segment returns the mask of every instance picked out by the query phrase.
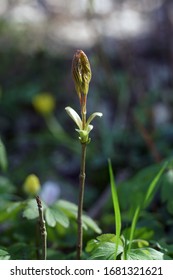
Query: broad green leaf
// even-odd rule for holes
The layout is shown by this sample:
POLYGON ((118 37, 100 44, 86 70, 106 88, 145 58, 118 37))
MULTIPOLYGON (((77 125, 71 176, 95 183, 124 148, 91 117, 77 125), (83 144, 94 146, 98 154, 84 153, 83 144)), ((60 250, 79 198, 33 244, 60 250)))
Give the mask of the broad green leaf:
POLYGON ((83 215, 82 216, 82 221, 85 226, 86 224, 86 230, 87 228, 88 227, 92 229, 92 230, 99 234, 101 234, 101 230, 95 222, 95 221, 90 218, 89 216, 83 215))
MULTIPOLYGON (((56 204, 56 208, 57 207, 68 217, 77 220, 77 213, 78 209, 77 205, 68 201, 63 200, 59 200, 56 204)), ((86 231, 89 227, 90 228, 96 232, 100 234, 101 232, 101 230, 95 222, 90 217, 86 215, 82 215, 83 222, 83 226, 86 231)))
MULTIPOLYGON (((141 228, 136 228, 135 230, 134 239, 137 239, 148 240, 148 241, 152 239, 154 235, 154 230, 153 230, 148 227, 139 227, 141 228)), ((131 228, 129 228, 131 227, 127 228, 124 230, 123 231, 123 235, 127 237, 131 236, 130 235, 130 232, 131 228)))
POLYGON ((121 206, 121 209, 127 211, 126 215, 129 220, 129 222, 132 218, 134 212, 138 205, 143 203, 144 202, 144 198, 148 188, 152 181, 162 168, 160 164, 155 164, 148 167, 142 169, 133 176, 133 177, 126 180, 118 184, 118 192, 119 202, 121 206))
POLYGON ((89 241, 88 242, 86 248, 85 249, 87 253, 88 251, 88 253, 92 251, 93 250, 95 250, 93 249, 98 247, 98 240, 94 239, 93 239, 89 241))
POLYGON ((132 243, 133 247, 133 249, 136 248, 141 248, 148 247, 149 246, 149 242, 145 240, 141 239, 133 239, 132 243))
POLYGON ((56 204, 61 207, 61 208, 66 210, 69 211, 73 212, 77 212, 77 208, 78 208, 76 204, 73 203, 66 200, 60 199, 56 204))
POLYGON ((56 223, 56 219, 55 219, 53 211, 52 212, 50 208, 47 208, 45 212, 45 217, 47 224, 51 227, 55 227, 56 223))
POLYGON ((60 210, 61 209, 65 214, 66 212, 67 216, 77 218, 77 213, 78 209, 77 205, 68 201, 64 200, 59 200, 56 204, 60 210))
POLYGON ((116 244, 111 242, 102 242, 99 244, 97 244, 97 246, 91 253, 91 257, 88 259, 96 259, 111 260, 115 260, 119 254, 121 254, 123 251, 123 247, 120 245, 118 246, 117 255, 115 255, 116 249, 115 251, 116 244))
POLYGON ((15 211, 15 213, 19 211, 23 208, 24 204, 23 202, 12 202, 12 204, 11 202, 6 210, 8 213, 14 213, 15 211))
POLYGON ((127 253, 127 260, 163 260, 164 258, 164 254, 152 248, 140 248, 138 249, 132 249, 128 252, 127 253))
POLYGON ((0 205, 0 222, 5 222, 3 221, 11 219, 15 218, 16 214, 23 209, 24 203, 22 202, 7 202, 3 204, 2 202, 0 205))
POLYGON ((39 215, 37 204, 35 199, 31 199, 33 200, 29 200, 24 211, 23 212, 23 217, 27 218, 28 219, 34 219, 38 217, 39 215))
POLYGON ((7 169, 8 163, 6 151, 5 147, 0 137, 0 165, 3 171, 6 171, 7 169))
MULTIPOLYGON (((25 210, 23 212, 23 217, 27 218, 28 219, 34 219, 38 217, 39 215, 37 204, 36 200, 34 199, 29 199, 31 200, 27 200, 29 201, 27 202, 25 210)), ((47 208, 46 204, 42 201, 43 212, 44 210, 45 212, 46 207, 47 208)))
POLYGON ((115 242, 116 236, 115 234, 103 234, 99 236, 98 235, 97 240, 100 242, 115 242))
MULTIPOLYGON (((121 232, 121 216, 118 197, 116 186, 115 183, 114 176, 112 168, 111 162, 110 160, 108 161, 109 169, 110 181, 111 187, 111 191, 113 203, 114 208, 115 222, 115 231, 117 239, 116 238, 117 242, 119 240, 121 232)), ((118 242, 116 243, 115 252, 115 256, 117 256, 118 244, 118 242)))
POLYGON ((123 252, 123 244, 120 238, 117 243, 116 240, 116 236, 113 234, 104 234, 99 236, 95 239, 90 240, 87 244, 86 248, 86 252, 90 253, 91 255, 90 259, 105 259, 103 260, 110 259, 116 259, 117 256, 123 252), (118 246, 117 255, 115 255, 116 251, 115 252, 116 245, 118 242, 118 246))
POLYGON ((62 224, 61 225, 66 228, 69 226, 69 220, 67 216, 59 209, 55 206, 53 206, 51 207, 46 209, 45 216, 47 222, 49 226, 53 227, 57 224, 56 223, 62 224))
POLYGON ((115 243, 107 242, 103 243, 101 243, 94 251, 93 249, 92 256, 88 259, 97 259, 110 260, 114 260, 116 258, 115 253, 115 243))
POLYGON ((35 199, 30 199, 32 200, 29 200, 24 211, 23 212, 23 217, 24 217, 30 220, 30 219, 34 219, 38 217, 39 215, 37 204, 35 199))
POLYGON ((0 260, 9 260, 10 259, 10 255, 6 250, 0 249, 0 260))

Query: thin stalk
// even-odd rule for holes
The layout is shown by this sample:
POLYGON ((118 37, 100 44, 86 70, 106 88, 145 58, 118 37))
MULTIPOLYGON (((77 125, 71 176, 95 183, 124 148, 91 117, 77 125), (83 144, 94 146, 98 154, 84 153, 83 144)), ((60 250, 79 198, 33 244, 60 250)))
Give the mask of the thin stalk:
POLYGON ((81 94, 81 109, 82 123, 82 128, 84 131, 86 124, 86 112, 87 114, 86 109, 87 96, 83 94, 81 94))
POLYGON ((39 220, 36 225, 36 238, 35 242, 36 246, 36 254, 37 260, 40 260, 41 259, 40 252, 40 248, 39 250, 40 244, 40 231, 39 220))
POLYGON ((85 178, 85 171, 86 153, 86 143, 80 145, 82 145, 81 163, 81 166, 79 180, 79 189, 80 187, 79 194, 78 211, 78 216, 77 220, 78 224, 78 232, 77 249, 77 259, 81 259, 83 243, 83 234, 82 221, 83 203, 84 196, 85 178))
POLYGON ((47 233, 45 223, 43 210, 42 203, 39 197, 40 196, 36 196, 36 200, 38 208, 39 214, 39 220, 40 232, 42 240, 42 259, 45 260, 46 260, 47 254, 47 233))

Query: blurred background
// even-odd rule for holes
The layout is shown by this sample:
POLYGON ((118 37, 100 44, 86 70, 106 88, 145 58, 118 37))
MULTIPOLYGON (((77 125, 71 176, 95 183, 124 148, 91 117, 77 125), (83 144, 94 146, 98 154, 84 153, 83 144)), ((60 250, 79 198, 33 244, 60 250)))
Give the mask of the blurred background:
POLYGON ((94 129, 91 133, 91 142, 88 147, 87 162, 87 175, 84 208, 93 218, 98 218, 109 199, 109 179, 107 159, 111 158, 117 182, 122 182, 129 179, 138 171, 172 156, 173 130, 173 93, 173 1, 169 0, 57 0, 0 0, 0 136, 5 145, 8 161, 8 169, 1 172, 1 176, 8 176, 15 186, 16 196, 23 196, 22 188, 23 182, 29 173, 36 173, 43 185, 43 196, 48 203, 60 197, 77 203, 78 193, 78 177, 80 165, 80 147, 75 130, 75 126, 64 110, 65 106, 70 106, 79 112, 79 102, 74 87, 71 75, 71 63, 74 52, 78 49, 82 49, 87 55, 90 61, 92 72, 92 77, 88 99, 88 114, 98 111, 103 113, 103 119, 94 119, 94 129))

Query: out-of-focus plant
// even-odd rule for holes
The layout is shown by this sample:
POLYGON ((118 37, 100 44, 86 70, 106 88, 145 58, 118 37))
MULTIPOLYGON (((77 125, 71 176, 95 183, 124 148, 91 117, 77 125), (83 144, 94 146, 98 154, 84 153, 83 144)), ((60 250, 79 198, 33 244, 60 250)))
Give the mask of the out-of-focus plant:
POLYGON ((4 144, 1 139, 0 137, 0 166, 2 170, 2 171, 6 171, 7 169, 8 163, 6 149, 4 144))
POLYGON ((34 174, 29 174, 31 175, 28 175, 24 183, 24 191, 29 195, 34 196, 32 195, 37 195, 40 190, 40 182, 38 177, 34 174))
POLYGON ((80 190, 79 191, 78 214, 78 229, 77 252, 77 259, 81 259, 82 254, 83 240, 82 222, 83 202, 84 197, 85 177, 85 173, 86 151, 87 145, 89 144, 91 139, 89 137, 90 132, 94 127, 90 124, 93 119, 97 116, 101 117, 103 113, 96 112, 90 115, 88 119, 86 118, 87 112, 87 97, 89 89, 89 85, 92 75, 89 61, 85 53, 81 50, 77 50, 73 57, 72 66, 72 73, 76 91, 80 102, 81 118, 75 110, 68 106, 65 109, 77 126, 76 132, 78 132, 82 150, 81 157, 80 175, 79 186, 80 190))
POLYGON ((40 190, 40 182, 38 177, 34 174, 29 174, 31 175, 28 175, 24 183, 24 190, 27 194, 31 196, 35 196, 35 197, 37 203, 39 218, 39 225, 40 233, 42 241, 42 259, 45 260, 46 260, 47 254, 47 233, 45 223, 44 214, 44 210, 42 204, 42 202, 38 194, 40 190))
MULTIPOLYGON (((26 179, 23 185, 23 189, 28 197, 24 200, 18 196, 18 201, 16 201, 16 197, 13 198, 12 194, 15 189, 9 180, 0 176, 0 222, 6 224, 8 230, 8 227, 14 229, 19 223, 19 231, 18 233, 12 230, 13 234, 19 237, 21 241, 11 245, 11 238, 9 241, 9 245, 7 248, 0 245, 0 259, 46 259, 52 251, 51 248, 47 248, 47 236, 53 242, 53 246, 58 247, 58 243, 57 238, 59 238, 59 232, 57 237, 52 239, 52 236, 57 236, 57 228, 61 227, 61 231, 66 236, 73 224, 75 225, 77 217, 77 212, 78 206, 65 200, 59 199, 48 206, 44 201, 40 199, 41 195, 40 181, 35 174, 30 174, 26 179), (21 223, 25 223, 25 226, 21 233, 21 223), (29 247, 25 240, 31 244, 29 247), (34 230, 35 226, 35 220, 36 222, 36 230, 34 230), (40 235, 42 243, 40 245, 40 235), (33 231, 33 235, 29 233, 33 231), (39 251, 41 246, 41 252, 39 251)), ((82 218, 83 222, 82 226, 85 231, 94 232, 100 235, 101 230, 95 222, 90 217, 83 213, 82 218)), ((59 252, 56 248, 56 258, 64 258, 63 253, 60 247, 59 252)), ((5 239, 8 239, 8 234, 5 239)))
POLYGON ((73 152, 78 153, 78 146, 75 140, 68 135, 59 122, 55 116, 54 113, 56 105, 56 101, 54 97, 51 93, 45 92, 38 93, 33 99, 32 102, 34 108, 44 119, 47 126, 49 130, 52 134, 59 142, 59 143, 72 150, 73 152))
POLYGON ((49 93, 45 92, 44 94, 44 92, 35 96, 33 100, 33 105, 36 111, 42 115, 44 116, 52 114, 55 108, 55 100, 53 96, 49 93))
POLYGON ((95 239, 88 242, 86 249, 87 252, 91 254, 90 259, 108 259, 139 260, 159 260, 170 257, 164 255, 164 250, 160 251, 153 248, 149 246, 149 242, 143 239, 135 239, 134 237, 137 226, 137 222, 142 210, 143 210, 148 206, 152 199, 155 193, 156 186, 167 166, 167 162, 163 165, 150 184, 145 195, 144 194, 143 202, 138 205, 134 213, 131 223, 130 231, 128 236, 121 234, 122 223, 122 219, 121 214, 116 185, 112 168, 111 162, 109 160, 109 168, 111 191, 112 197, 114 210, 115 220, 115 234, 104 234, 99 236, 95 239))

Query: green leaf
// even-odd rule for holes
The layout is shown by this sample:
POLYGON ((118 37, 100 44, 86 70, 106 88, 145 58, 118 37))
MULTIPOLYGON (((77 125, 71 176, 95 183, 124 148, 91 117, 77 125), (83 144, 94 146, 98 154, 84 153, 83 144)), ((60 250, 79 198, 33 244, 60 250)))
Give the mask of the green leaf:
POLYGON ((91 240, 87 243, 86 250, 87 252, 91 253, 91 257, 88 259, 98 259, 111 260, 116 259, 117 256, 123 252, 123 245, 121 239, 117 240, 119 241, 117 242, 115 242, 116 238, 116 236, 111 234, 104 234, 102 235, 97 237, 97 239, 91 240), (117 253, 116 250, 116 245, 118 242, 118 246, 117 253), (115 255, 115 251, 117 254, 118 255, 115 255))
POLYGON ((146 194, 144 201, 144 207, 146 207, 149 203, 152 197, 152 195, 160 178, 164 171, 168 163, 166 162, 158 173, 153 180, 149 186, 149 187, 146 194))
MULTIPOLYGON (((118 196, 115 183, 112 167, 110 159, 108 162, 109 168, 110 181, 111 187, 111 191, 113 203, 114 208, 115 222, 115 229, 117 240, 116 238, 117 242, 119 240, 121 232, 121 216, 119 204, 118 196)), ((117 256, 118 244, 118 242, 116 244, 115 252, 115 256, 117 256)))
POLYGON ((10 259, 10 255, 6 250, 0 249, 0 260, 9 260, 10 259))
POLYGON ((3 202, 5 197, 5 199, 9 199, 10 196, 11 198, 11 193, 13 192, 15 188, 14 187, 8 178, 4 177, 5 176, 0 176, 0 201, 3 197, 3 202))
POLYGON ((53 211, 49 208, 47 208, 45 212, 45 217, 47 224, 51 227, 55 227, 56 223, 56 219, 55 219, 53 211))
POLYGON ((23 217, 28 219, 31 220, 29 219, 34 219, 38 217, 39 215, 37 204, 35 199, 30 199, 32 200, 29 200, 24 211, 23 212, 23 217))
MULTIPOLYGON (((64 213, 67 217, 77 220, 77 213, 78 209, 77 205, 68 201, 62 200, 60 200, 56 203, 56 207, 64 213)), ((86 215, 82 215, 83 226, 86 231, 89 227, 90 228, 96 232, 100 234, 101 232, 101 230, 95 222, 90 217, 86 215)))
POLYGON ((82 220, 84 228, 86 225, 86 229, 89 227, 90 228, 94 231, 99 234, 101 234, 102 231, 101 230, 98 226, 95 221, 88 216, 84 215, 82 215, 82 220))
POLYGON ((139 248, 137 249, 132 249, 128 252, 127 253, 127 260, 163 260, 164 258, 164 254, 152 248, 139 248))
POLYGON ((97 240, 100 242, 115 242, 116 236, 115 234, 103 234, 99 236, 98 235, 97 240))
POLYGON ((60 210, 61 210, 70 218, 75 218, 76 220, 77 216, 77 213, 78 209, 77 205, 68 201, 64 200, 59 200, 56 204, 60 210))
POLYGON ((46 209, 45 216, 47 224, 52 227, 55 227, 56 223, 58 223, 62 225, 63 227, 67 228, 69 225, 69 220, 67 216, 59 209, 58 209, 56 205, 55 205, 51 207, 46 209))
POLYGON ((88 242, 86 248, 85 247, 86 252, 90 253, 91 252, 96 248, 98 247, 98 240, 94 239, 93 239, 89 241, 88 242))
POLYGON ((153 179, 158 174, 162 167, 160 164, 155 164, 148 167, 142 169, 138 172, 131 178, 128 179, 123 182, 119 183, 118 188, 118 192, 119 200, 121 207, 121 209, 127 211, 126 215, 127 219, 131 220, 135 210, 138 206, 138 205, 143 204, 145 195, 149 186, 151 183, 153 179))
POLYGON ((0 165, 3 171, 6 171, 7 169, 8 163, 6 151, 5 147, 0 137, 0 165))
POLYGON ((24 204, 23 202, 12 202, 12 204, 11 202, 6 210, 8 213, 14 213, 15 212, 16 213, 22 209, 24 204))
POLYGON ((88 119, 86 125, 87 128, 91 122, 96 116, 101 117, 104 115, 100 112, 96 112, 92 114, 91 114, 88 119))
POLYGON ((72 119, 76 124, 81 131, 82 127, 82 121, 80 117, 76 111, 72 108, 68 106, 68 107, 65 108, 65 109, 67 113, 72 119))
POLYGON ((18 212, 22 210, 24 206, 24 203, 22 202, 7 202, 3 204, 1 202, 0 205, 0 221, 1 223, 7 220, 15 218, 18 212))
MULTIPOLYGON (((25 210, 23 212, 23 217, 24 217, 30 220, 30 219, 34 219, 39 217, 39 215, 37 203, 35 199, 29 199, 27 202, 25 210)), ((42 200, 42 205, 44 212, 45 210, 47 207, 47 206, 42 200)))
POLYGON ((92 257, 91 255, 90 259, 99 259, 108 260, 112 260, 116 259, 115 250, 115 243, 107 242, 106 242, 102 244, 92 252, 92 257))
MULTIPOLYGON (((148 227, 139 227, 141 228, 136 228, 135 231, 134 237, 135 239, 139 239, 148 240, 148 241, 152 239, 154 235, 154 230, 153 230, 148 227)), ((130 236, 130 232, 131 228, 130 227, 123 230, 123 235, 127 237, 130 236)))
POLYGON ((155 244, 161 251, 162 249, 162 253, 163 252, 169 255, 169 254, 173 255, 173 244, 167 244, 163 241, 159 241, 161 242, 156 242, 155 244))
POLYGON ((138 206, 136 210, 135 211, 131 226, 130 235, 129 241, 129 245, 128 249, 130 252, 132 241, 133 240, 135 231, 138 218, 140 213, 141 207, 142 206, 138 206))
POLYGON ((145 208, 148 204, 150 201, 152 197, 152 195, 160 178, 164 171, 167 165, 167 163, 165 163, 161 169, 154 178, 150 184, 145 196, 144 201, 144 202, 137 207, 134 214, 131 227, 129 242, 128 251, 130 251, 133 238, 134 238, 134 235, 137 223, 140 213, 141 209, 145 208))

